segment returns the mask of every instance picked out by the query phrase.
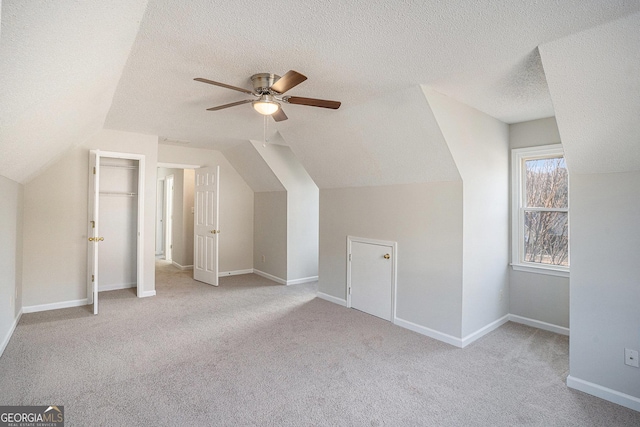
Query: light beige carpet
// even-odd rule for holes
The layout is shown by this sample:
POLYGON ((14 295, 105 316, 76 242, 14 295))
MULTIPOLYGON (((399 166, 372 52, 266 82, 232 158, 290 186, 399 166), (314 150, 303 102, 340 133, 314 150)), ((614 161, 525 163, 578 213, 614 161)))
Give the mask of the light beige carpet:
POLYGON ((84 307, 24 315, 0 362, 0 405, 64 405, 68 426, 155 426, 159 425, 296 426, 640 426, 640 413, 567 388, 565 382, 568 371, 568 337, 509 323, 464 349, 459 349, 409 331, 363 313, 315 298, 316 284, 281 286, 253 274, 222 278, 218 288, 192 281, 189 274, 164 264, 157 271, 157 297, 138 299, 128 290, 101 293, 100 315, 94 316, 84 307))

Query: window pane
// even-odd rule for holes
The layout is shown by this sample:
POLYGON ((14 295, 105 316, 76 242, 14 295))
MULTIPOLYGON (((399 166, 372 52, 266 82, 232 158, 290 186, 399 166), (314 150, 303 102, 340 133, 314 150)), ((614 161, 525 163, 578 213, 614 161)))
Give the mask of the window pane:
POLYGON ((531 207, 554 208, 568 208, 568 175, 564 158, 559 158, 552 158, 529 160, 525 161, 525 207, 531 207))
POLYGON ((569 266, 568 251, 568 214, 565 212, 524 212, 525 225, 524 236, 524 261, 552 265, 569 266))

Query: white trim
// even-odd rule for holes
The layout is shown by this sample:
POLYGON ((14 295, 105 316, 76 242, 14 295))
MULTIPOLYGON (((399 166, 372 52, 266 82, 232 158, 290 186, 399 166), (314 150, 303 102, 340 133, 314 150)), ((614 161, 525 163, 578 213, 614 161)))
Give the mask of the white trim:
POLYGON ((246 269, 244 270, 238 270, 232 271, 220 272, 218 273, 218 277, 231 276, 239 275, 248 274, 254 273, 254 269, 246 269))
POLYGON ((446 343, 454 346, 462 349, 462 340, 453 336, 428 328, 403 319, 396 317, 394 320, 394 324, 409 330, 446 343))
POLYGON ((603 386, 580 379, 569 375, 566 383, 568 387, 600 398, 636 411, 640 411, 640 398, 629 395, 603 386))
MULTIPOLYGON (((534 264, 536 263, 525 263, 521 258, 521 250, 524 246, 524 237, 523 210, 524 182, 522 178, 522 164, 523 160, 564 156, 562 144, 553 144, 551 145, 538 146, 515 149, 511 149, 511 261, 511 265, 514 270, 565 277, 569 277, 570 268, 561 266, 534 264)), ((570 199, 566 209, 550 209, 526 208, 526 210, 545 211, 567 212, 569 220, 570 210, 570 199)))
POLYGON ((29 306, 23 306, 22 311, 24 313, 30 313, 46 311, 67 308, 88 305, 88 299, 82 299, 80 300, 75 300, 53 303, 37 305, 29 306))
POLYGON ((171 261, 173 266, 179 269, 184 271, 187 270, 191 270, 193 269, 193 265, 187 265, 185 266, 181 265, 174 261, 171 261))
POLYGON ((197 169, 203 167, 200 165, 194 165, 184 164, 172 163, 158 162, 156 166, 160 168, 177 169, 197 169))
POLYGON ((9 342, 18 324, 23 313, 23 309, 21 309, 18 314, 12 325, 7 333, 5 337, 0 345, 0 357, 1 357, 9 342))
POLYGON ((351 294, 350 290, 352 285, 351 280, 351 265, 352 243, 355 242, 391 247, 392 275, 391 316, 390 321, 395 324, 396 319, 397 283, 397 266, 398 246, 397 242, 366 238, 347 235, 347 252, 346 256, 347 268, 347 307, 351 309, 351 294))
POLYGON ((289 285, 294 285, 308 283, 316 281, 318 281, 318 276, 311 276, 309 277, 291 280, 287 280, 286 283, 287 287, 289 285))
POLYGON ((133 283, 117 284, 115 284, 104 286, 98 289, 99 292, 108 291, 118 290, 125 289, 135 288, 138 286, 137 285, 134 281, 133 283))
POLYGON ((511 315, 507 314, 476 331, 462 338, 461 343, 462 348, 463 348, 482 337, 495 330, 509 321, 510 316, 511 315))
POLYGON ((541 321, 520 316, 519 315, 509 314, 509 321, 526 325, 532 327, 556 333, 564 335, 569 336, 570 332, 569 328, 564 327, 548 323, 541 321))
POLYGON ((347 306, 347 303, 346 299, 339 298, 322 292, 317 292, 317 297, 322 299, 339 305, 345 307, 347 306))
MULTIPOLYGON (((144 284, 144 267, 145 253, 144 249, 145 243, 144 239, 145 219, 145 187, 146 171, 145 162, 146 156, 141 154, 106 151, 97 149, 89 151, 96 154, 96 160, 99 164, 100 158, 118 158, 138 161, 138 180, 137 199, 138 203, 137 210, 137 242, 136 291, 138 297, 142 297, 143 292, 142 288, 144 284)), ((93 297, 89 296, 86 301, 93 302, 93 297)), ((96 266, 96 279, 98 279, 97 270, 96 266)), ((88 271, 89 276, 92 271, 88 271)), ((98 214, 94 212, 94 216, 98 214)))
POLYGON ((139 291, 138 293, 138 297, 140 298, 145 297, 149 297, 156 296, 156 291, 154 290, 150 290, 152 291, 139 291))
POLYGON ((516 271, 521 271, 538 274, 549 275, 569 278, 570 274, 569 270, 565 268, 555 268, 550 266, 544 265, 515 264, 511 264, 512 269, 516 271))
POLYGON ((258 275, 281 284, 286 285, 286 280, 259 270, 255 269, 252 272, 258 275))

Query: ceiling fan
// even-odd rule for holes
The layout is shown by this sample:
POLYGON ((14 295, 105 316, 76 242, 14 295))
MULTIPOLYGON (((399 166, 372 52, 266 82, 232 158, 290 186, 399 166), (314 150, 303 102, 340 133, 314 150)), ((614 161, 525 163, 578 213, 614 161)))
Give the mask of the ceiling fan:
POLYGON ((251 99, 243 100, 206 109, 209 111, 215 111, 231 107, 248 103, 252 103, 255 110, 264 115, 271 115, 277 122, 285 120, 288 118, 282 109, 281 103, 295 104, 334 109, 338 109, 342 102, 319 99, 290 96, 281 96, 286 92, 306 80, 307 77, 293 70, 289 70, 285 75, 281 77, 275 74, 265 73, 254 74, 251 78, 253 86, 253 91, 202 78, 195 78, 194 80, 234 90, 251 95, 259 99, 251 99))

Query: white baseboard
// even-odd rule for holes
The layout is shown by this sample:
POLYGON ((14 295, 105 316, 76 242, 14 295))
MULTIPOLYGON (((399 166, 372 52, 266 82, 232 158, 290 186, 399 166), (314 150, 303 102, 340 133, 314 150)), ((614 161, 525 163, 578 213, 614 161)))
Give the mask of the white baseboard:
POLYGON ((156 296, 156 291, 154 290, 150 291, 143 291, 138 293, 138 297, 142 298, 143 297, 149 297, 156 296))
POLYGON ((104 286, 99 288, 99 292, 117 290, 135 288, 138 284, 134 282, 134 283, 119 284, 115 284, 104 286))
POLYGON ((309 277, 291 280, 286 280, 286 285, 294 285, 307 283, 312 282, 314 282, 318 280, 318 276, 311 276, 309 277))
POLYGON ((448 344, 461 348, 463 347, 462 339, 416 324, 412 322, 408 321, 395 317, 394 324, 437 340, 442 341, 448 344))
POLYGON ((174 261, 172 261, 172 265, 179 269, 184 271, 187 270, 191 270, 193 269, 193 265, 188 265, 184 266, 179 264, 174 261))
POLYGON ((243 270, 238 270, 232 271, 220 272, 218 273, 218 277, 230 276, 248 274, 254 273, 254 269, 247 269, 243 270))
POLYGON ((325 300, 342 306, 345 307, 347 306, 347 300, 343 299, 326 294, 321 292, 317 292, 317 297, 325 300))
POLYGON ((261 271, 254 268, 253 273, 254 273, 261 276, 281 284, 286 285, 287 281, 283 279, 278 277, 261 271))
POLYGON ((510 315, 506 315, 487 325, 477 331, 462 338, 461 343, 461 347, 463 348, 480 338, 493 331, 509 321, 510 315))
POLYGON ((564 335, 569 336, 570 332, 569 328, 564 327, 548 323, 520 316, 511 314, 509 314, 509 321, 522 324, 536 328, 564 335))
POLYGON ((47 304, 28 306, 23 306, 22 311, 24 313, 31 313, 51 310, 82 306, 87 305, 89 300, 85 299, 82 299, 80 300, 73 300, 47 304))
POLYGON ((606 387, 577 378, 573 377, 570 374, 567 378, 567 386, 570 388, 575 389, 611 402, 631 409, 636 411, 640 411, 640 398, 635 397, 606 387))
POLYGON ((9 342, 18 324, 23 313, 23 310, 21 309, 18 314, 11 327, 5 336, 0 344, 0 357, 1 357, 9 342))

